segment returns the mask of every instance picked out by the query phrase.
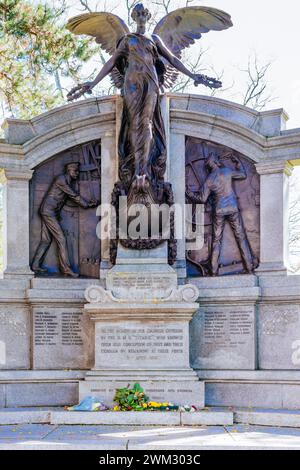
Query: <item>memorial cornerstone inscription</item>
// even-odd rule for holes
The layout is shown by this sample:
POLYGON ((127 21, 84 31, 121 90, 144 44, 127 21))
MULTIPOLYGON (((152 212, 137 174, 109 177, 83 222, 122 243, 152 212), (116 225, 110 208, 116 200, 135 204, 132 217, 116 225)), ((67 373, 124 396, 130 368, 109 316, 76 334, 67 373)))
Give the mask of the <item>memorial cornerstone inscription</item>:
POLYGON ((96 345, 96 358, 97 364, 104 368, 115 366, 126 368, 141 364, 155 368, 161 368, 162 364, 166 367, 171 367, 175 364, 184 366, 188 361, 189 354, 188 345, 187 325, 178 323, 152 322, 125 322, 121 325, 109 323, 100 323, 95 326, 99 329, 98 333, 101 343, 96 345))

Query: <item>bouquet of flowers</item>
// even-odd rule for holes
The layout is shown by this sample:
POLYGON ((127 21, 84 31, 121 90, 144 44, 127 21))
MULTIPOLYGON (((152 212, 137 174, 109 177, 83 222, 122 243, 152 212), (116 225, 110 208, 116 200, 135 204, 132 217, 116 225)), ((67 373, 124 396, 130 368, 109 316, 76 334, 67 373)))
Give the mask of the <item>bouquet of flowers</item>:
POLYGON ((131 389, 129 384, 126 386, 128 387, 116 389, 114 400, 117 404, 114 408, 115 411, 141 411, 147 408, 147 404, 148 398, 145 394, 143 389, 137 382, 131 389))

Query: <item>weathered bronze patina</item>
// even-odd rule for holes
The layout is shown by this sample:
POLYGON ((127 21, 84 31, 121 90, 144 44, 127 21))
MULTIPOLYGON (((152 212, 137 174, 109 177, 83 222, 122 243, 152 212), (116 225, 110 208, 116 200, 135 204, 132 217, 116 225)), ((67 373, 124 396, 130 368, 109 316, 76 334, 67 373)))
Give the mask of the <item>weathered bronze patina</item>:
MULTIPOLYGON (((202 34, 211 30, 222 30, 232 26, 230 16, 226 13, 212 8, 200 7, 185 7, 172 12, 159 21, 152 34, 146 34, 146 25, 151 16, 148 10, 140 3, 133 8, 132 17, 138 25, 135 33, 130 32, 126 24, 117 16, 110 13, 99 13, 83 14, 69 20, 67 28, 75 34, 86 34, 94 36, 103 49, 112 55, 93 82, 87 82, 72 89, 68 96, 69 100, 77 99, 85 93, 91 93, 92 88, 110 73, 114 85, 122 90, 123 102, 122 122, 119 137, 119 180, 116 184, 112 198, 118 210, 118 195, 128 196, 128 207, 133 204, 141 203, 149 207, 154 204, 173 204, 172 186, 164 181, 166 166, 166 136, 160 108, 160 93, 164 87, 173 86, 179 72, 193 79, 196 86, 202 84, 211 88, 221 87, 221 82, 200 74, 195 74, 186 68, 180 59, 182 51, 200 38, 202 34)), ((152 248, 163 242, 163 236, 149 239, 129 239, 119 241, 126 247, 139 249, 152 248)), ((171 232, 169 240, 169 261, 173 262, 176 254, 175 241, 171 232)), ((112 240, 112 261, 115 257, 117 240, 112 240)))
POLYGON ((100 140, 75 147, 61 153, 36 168, 30 186, 31 217, 30 240, 31 266, 37 275, 62 275, 74 277, 78 275, 99 278, 100 251, 100 241, 97 237, 96 230, 98 219, 94 208, 100 200, 101 150, 100 140))
POLYGON ((205 204, 204 227, 204 244, 201 250, 187 251, 188 269, 189 275, 211 276, 252 272, 257 267, 259 256, 259 177, 253 164, 239 153, 227 147, 198 139, 188 137, 186 144, 186 187, 187 203, 205 204))

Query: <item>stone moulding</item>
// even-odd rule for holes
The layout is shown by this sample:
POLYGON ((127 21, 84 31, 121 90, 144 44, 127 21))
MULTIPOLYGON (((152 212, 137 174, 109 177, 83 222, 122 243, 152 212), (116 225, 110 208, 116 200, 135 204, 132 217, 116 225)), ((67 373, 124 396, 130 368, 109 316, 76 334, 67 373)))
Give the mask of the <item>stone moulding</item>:
POLYGON ((185 111, 174 109, 170 112, 171 122, 171 132, 187 135, 192 137, 201 138, 230 147, 243 154, 255 162, 260 162, 264 157, 264 150, 267 145, 267 139, 251 129, 246 128, 236 123, 233 123, 221 117, 208 115, 204 113, 198 112, 185 111))
POLYGON ((165 321, 166 317, 170 321, 190 321, 200 304, 196 303, 199 296, 199 291, 197 287, 191 284, 187 284, 173 289, 166 289, 166 297, 160 299, 150 298, 140 299, 142 298, 124 299, 116 298, 110 290, 105 290, 102 286, 92 285, 85 290, 85 297, 88 302, 83 309, 88 312, 91 320, 96 322, 103 321, 137 320, 146 321, 165 321))
POLYGON ((286 123, 289 118, 288 114, 282 108, 264 111, 257 111, 237 103, 219 98, 194 94, 187 94, 167 93, 171 103, 170 110, 179 109, 189 111, 201 111, 210 115, 214 115, 225 118, 234 122, 241 123, 243 126, 253 130, 264 136, 276 136, 286 129, 286 123))
MULTIPOLYGON (((265 157, 286 160, 298 159, 300 136, 300 129, 285 131, 282 123, 288 118, 282 110, 274 110, 262 113, 258 113, 229 101, 205 97, 198 95, 165 93, 165 97, 170 103, 170 133, 183 131, 194 127, 193 122, 198 128, 199 134, 199 124, 204 125, 209 134, 214 130, 214 137, 219 137, 215 132, 218 128, 224 139, 224 131, 231 133, 233 129, 237 134, 244 151, 248 148, 246 155, 256 162, 263 161, 265 157), (273 132, 263 132, 262 128, 253 124, 274 114, 273 132), (188 128, 181 125, 188 118, 188 128)), ((121 97, 113 95, 108 97, 92 98, 75 103, 62 106, 29 120, 6 119, 2 126, 5 131, 5 141, 0 141, 0 155, 2 166, 6 168, 18 165, 24 167, 32 168, 46 160, 57 151, 61 151, 71 145, 67 135, 72 134, 72 138, 81 142, 95 136, 90 136, 93 132, 104 133, 104 127, 113 131, 117 128, 116 115, 119 111, 121 97), (54 141, 52 136, 58 132, 61 136, 62 144, 54 141), (85 136, 81 128, 87 125, 91 126, 90 133, 85 136), (45 150, 45 144, 50 151, 50 155, 45 150), (59 144, 59 150, 55 147, 59 144)))
POLYGON ((115 112, 115 102, 121 98, 117 95, 86 99, 76 103, 68 104, 55 108, 33 118, 28 120, 7 118, 2 125, 7 142, 18 145, 23 144, 56 128, 79 118, 84 119, 93 115, 103 115, 115 112))
MULTIPOLYGON (((154 297, 151 299, 143 299, 142 303, 149 303, 154 304, 158 303, 175 302, 184 302, 191 303, 196 302, 199 296, 199 289, 195 285, 191 284, 187 284, 174 289, 167 289, 165 297, 159 299, 159 301, 154 297)), ((128 303, 128 299, 122 299, 115 297, 111 291, 105 290, 102 286, 94 285, 90 285, 85 291, 85 298, 89 304, 125 303, 128 303)), ((131 299, 131 303, 141 303, 141 298, 137 296, 136 298, 131 299)))
POLYGON ((195 312, 199 305, 194 303, 190 304, 184 303, 185 304, 171 303, 147 304, 129 304, 125 305, 117 304, 93 304, 85 306, 84 309, 88 314, 91 321, 98 323, 138 322, 147 323, 160 322, 181 322, 185 323, 191 321, 195 312))

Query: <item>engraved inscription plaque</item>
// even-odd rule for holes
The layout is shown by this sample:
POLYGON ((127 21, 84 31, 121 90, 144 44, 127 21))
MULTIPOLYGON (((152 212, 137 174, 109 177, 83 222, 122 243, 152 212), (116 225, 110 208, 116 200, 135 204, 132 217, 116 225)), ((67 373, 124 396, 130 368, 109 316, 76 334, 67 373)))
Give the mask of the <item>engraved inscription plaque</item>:
MULTIPOLYGON (((166 376, 165 380, 153 384, 149 381, 145 382, 142 380, 138 381, 152 401, 162 402, 166 401, 167 396, 168 400, 174 403, 184 403, 188 404, 191 400, 191 396, 197 396, 197 390, 198 392, 199 399, 194 402, 198 404, 200 400, 199 387, 200 383, 196 381, 191 384, 191 382, 186 385, 183 382, 181 386, 177 382, 168 380, 166 376)), ((99 397, 106 403, 114 406, 115 404, 112 400, 116 390, 114 389, 124 387, 124 382, 114 382, 113 388, 108 382, 103 381, 101 384, 95 383, 87 392, 99 397)), ((84 387, 84 383, 80 384, 84 387)))
POLYGON ((117 273, 111 276, 111 281, 115 288, 134 288, 135 290, 154 289, 166 289, 170 287, 170 276, 163 276, 163 275, 159 277, 150 273, 146 275, 131 273, 126 273, 126 275, 118 275, 117 273))
POLYGON ((256 364, 255 343, 255 307, 249 306, 240 306, 242 307, 228 306, 224 307, 217 306, 213 307, 205 307, 195 315, 191 323, 191 353, 192 367, 196 369, 254 369, 256 364))
POLYGON ((176 322, 166 324, 162 322, 145 323, 141 322, 125 322, 121 325, 108 324, 100 322, 96 324, 97 332, 100 342, 96 346, 96 363, 104 368, 110 368, 113 366, 123 367, 129 369, 133 368, 138 364, 147 367, 159 368, 177 366, 182 363, 184 367, 188 360, 188 345, 186 332, 187 326, 176 322))
POLYGON ((93 350, 91 346, 92 342, 92 327, 86 314, 79 310, 66 308, 64 309, 51 308, 47 309, 41 309, 35 308, 33 314, 33 364, 35 369, 42 369, 89 368, 92 364, 93 350))

